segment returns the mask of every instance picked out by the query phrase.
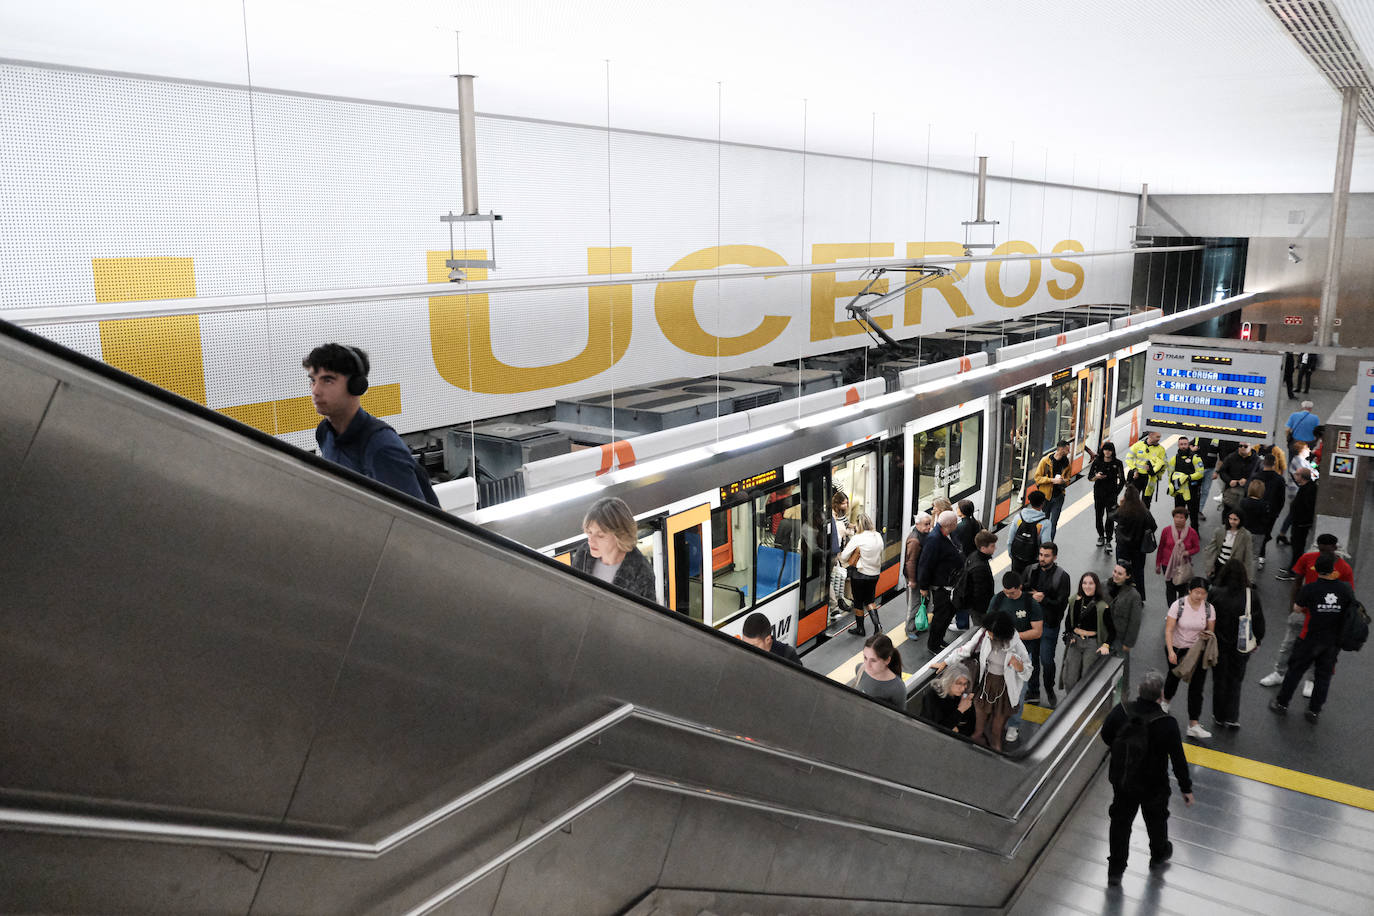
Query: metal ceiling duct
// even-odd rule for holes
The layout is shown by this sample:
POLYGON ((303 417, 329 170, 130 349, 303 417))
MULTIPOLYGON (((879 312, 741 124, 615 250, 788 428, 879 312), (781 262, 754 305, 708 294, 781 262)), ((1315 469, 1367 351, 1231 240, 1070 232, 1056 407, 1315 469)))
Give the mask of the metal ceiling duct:
POLYGON ((1265 0, 1265 5, 1284 29, 1316 67, 1338 91, 1350 87, 1360 89, 1359 120, 1374 132, 1374 80, 1368 62, 1335 4, 1326 0, 1265 0))

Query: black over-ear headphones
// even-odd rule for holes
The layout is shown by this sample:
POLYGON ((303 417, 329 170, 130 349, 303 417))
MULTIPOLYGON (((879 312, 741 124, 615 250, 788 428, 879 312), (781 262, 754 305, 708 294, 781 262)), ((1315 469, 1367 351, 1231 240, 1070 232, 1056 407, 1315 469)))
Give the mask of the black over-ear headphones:
POLYGON ((348 377, 346 389, 349 394, 355 396, 361 396, 368 390, 369 382, 367 375, 367 369, 361 354, 353 348, 345 345, 340 345, 352 356, 358 371, 348 377))

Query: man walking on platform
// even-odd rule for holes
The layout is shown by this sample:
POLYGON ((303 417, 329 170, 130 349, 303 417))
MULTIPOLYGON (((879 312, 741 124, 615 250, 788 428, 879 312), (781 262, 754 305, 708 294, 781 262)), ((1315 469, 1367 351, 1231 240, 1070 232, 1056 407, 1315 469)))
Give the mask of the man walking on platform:
MULTIPOLYGON (((1304 587, 1317 582, 1316 561, 1323 556, 1332 556, 1337 579, 1354 588, 1353 570, 1349 563, 1337 554, 1339 543, 1335 534, 1323 533, 1316 538, 1317 550, 1302 554, 1283 580, 1294 582, 1289 602, 1296 602, 1298 592, 1304 587)), ((1306 623, 1306 615, 1294 607, 1289 615, 1287 628, 1272 671, 1259 680, 1261 685, 1271 687, 1280 686, 1289 668, 1291 653, 1306 623)), ((1303 683, 1303 696, 1311 697, 1314 683, 1309 679, 1303 683)))
POLYGON ((1273 712, 1285 714, 1292 697, 1308 667, 1315 665, 1315 684, 1305 716, 1309 722, 1316 723, 1326 700, 1340 648, 1340 638, 1347 615, 1354 613, 1355 595, 1351 586, 1338 580, 1334 556, 1322 555, 1314 563, 1317 581, 1300 589, 1292 607, 1306 616, 1302 631, 1292 650, 1288 669, 1278 695, 1268 706, 1273 712))
POLYGON ((1313 443, 1317 441, 1316 431, 1321 422, 1320 417, 1313 412, 1314 403, 1309 400, 1305 400, 1301 403, 1300 410, 1292 413, 1286 423, 1287 435, 1289 446, 1295 441, 1313 443))
POLYGON ((1174 849, 1168 837, 1169 798, 1171 794, 1168 771, 1170 764, 1187 806, 1194 804, 1191 780, 1177 720, 1162 711, 1160 704, 1164 688, 1164 677, 1159 671, 1149 671, 1138 686, 1138 698, 1128 706, 1124 702, 1113 709, 1103 724, 1100 737, 1111 750, 1109 776, 1113 789, 1113 798, 1110 808, 1108 886, 1119 886, 1128 861, 1130 833, 1138 810, 1143 816, 1149 839, 1151 869, 1161 866, 1171 858, 1174 849))
POLYGON ((933 608, 927 645, 933 655, 944 649, 946 632, 955 615, 951 592, 954 578, 963 567, 964 559, 952 537, 959 520, 953 511, 945 510, 936 520, 937 528, 927 537, 921 550, 918 566, 918 583, 922 595, 930 597, 933 608))
POLYGON ((1168 461, 1164 448, 1160 445, 1160 432, 1150 431, 1128 449, 1126 457, 1127 482, 1135 486, 1141 493, 1142 502, 1148 507, 1152 500, 1157 484, 1166 476, 1168 461))
POLYGON ((1069 444, 1066 440, 1060 440, 1053 452, 1043 457, 1037 467, 1034 476, 1035 483, 1047 500, 1045 511, 1048 517, 1048 527, 1045 533, 1045 539, 1050 541, 1054 538, 1065 499, 1065 491, 1069 481, 1070 460, 1068 456, 1069 444))

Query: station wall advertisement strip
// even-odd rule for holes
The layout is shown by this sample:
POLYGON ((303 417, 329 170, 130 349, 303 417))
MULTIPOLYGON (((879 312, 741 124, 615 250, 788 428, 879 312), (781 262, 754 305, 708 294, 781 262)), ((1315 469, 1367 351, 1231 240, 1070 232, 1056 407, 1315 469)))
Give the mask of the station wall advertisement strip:
MULTIPOLYGON (((484 295, 463 294, 447 282, 448 230, 438 216, 461 209, 457 113, 256 90, 238 88, 5 64, 0 65, 0 117, 4 118, 7 168, 0 178, 0 309, 21 321, 25 308, 186 297, 186 315, 38 325, 36 331, 302 446, 313 447, 314 414, 300 360, 317 343, 336 340, 366 348, 374 365, 367 407, 406 433, 550 405, 557 398, 774 362, 862 345, 866 339, 842 307, 863 286, 856 271, 721 281, 673 282, 484 295), (194 298, 373 287, 434 282, 437 295, 426 298, 198 314, 194 298)), ((471 270, 473 280, 797 264, 963 254, 961 222, 973 216, 975 177, 908 165, 481 115, 477 135, 482 209, 498 212, 494 271, 471 270)), ((958 272, 874 314, 896 338, 1080 304, 1129 302, 1132 257, 1123 256, 961 264, 958 272)), ((1128 248, 1136 198, 1116 192, 990 179, 987 216, 999 220, 996 254, 1064 253, 1128 248)), ((458 225, 453 245, 459 258, 491 256, 488 223, 458 225)))

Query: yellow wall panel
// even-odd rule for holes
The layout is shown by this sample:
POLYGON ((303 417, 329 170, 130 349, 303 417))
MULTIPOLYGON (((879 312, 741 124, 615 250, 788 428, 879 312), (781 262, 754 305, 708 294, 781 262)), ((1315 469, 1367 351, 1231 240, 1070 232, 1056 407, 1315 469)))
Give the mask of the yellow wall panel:
MULTIPOLYGON (((321 420, 309 396, 268 401, 221 408, 220 413, 272 435, 280 435, 314 429, 321 420)), ((388 384, 372 387, 362 396, 362 408, 375 416, 398 415, 402 410, 400 384, 388 384)))
POLYGON ((201 404, 206 404, 206 388, 199 317, 195 315, 174 315, 146 318, 105 320, 99 323, 102 357, 110 365, 201 404))
POLYGON ((187 298, 196 296, 196 288, 193 257, 121 257, 121 258, 92 258, 96 302, 105 303, 157 299, 187 298))

